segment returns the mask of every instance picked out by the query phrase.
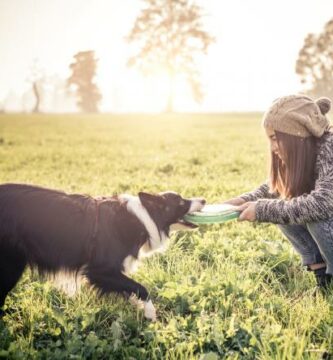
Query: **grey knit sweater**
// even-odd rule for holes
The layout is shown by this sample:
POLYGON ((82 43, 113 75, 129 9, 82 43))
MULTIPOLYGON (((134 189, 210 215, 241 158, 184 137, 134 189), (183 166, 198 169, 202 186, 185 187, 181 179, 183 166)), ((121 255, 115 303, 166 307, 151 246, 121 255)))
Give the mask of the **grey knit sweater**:
POLYGON ((270 193, 268 183, 264 183, 254 191, 240 195, 245 201, 257 201, 256 208, 256 220, 260 222, 269 222, 279 224, 302 224, 333 218, 333 132, 327 132, 317 140, 317 155, 315 167, 315 174, 316 178, 314 190, 309 193, 287 200, 280 199, 278 193, 270 193))

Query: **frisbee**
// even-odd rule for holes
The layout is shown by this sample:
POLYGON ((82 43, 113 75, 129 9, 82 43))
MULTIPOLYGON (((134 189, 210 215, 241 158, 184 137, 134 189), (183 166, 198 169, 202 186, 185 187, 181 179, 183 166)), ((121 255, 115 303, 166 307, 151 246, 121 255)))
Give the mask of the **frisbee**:
POLYGON ((196 224, 205 224, 222 223, 239 217, 240 212, 235 210, 236 208, 235 206, 228 204, 211 204, 209 205, 205 205, 201 211, 191 213, 184 216, 184 220, 196 224))

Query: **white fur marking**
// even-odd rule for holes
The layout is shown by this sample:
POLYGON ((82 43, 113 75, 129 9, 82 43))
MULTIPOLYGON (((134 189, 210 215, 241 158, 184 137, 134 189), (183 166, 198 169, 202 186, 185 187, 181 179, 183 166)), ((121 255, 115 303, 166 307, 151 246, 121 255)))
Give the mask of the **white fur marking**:
POLYGON ((138 260, 134 257, 131 255, 129 255, 124 259, 123 264, 124 272, 127 274, 133 273, 133 272, 137 271, 138 267, 138 260))
POLYGON ((144 302, 144 314, 146 318, 152 321, 156 321, 156 310, 151 300, 147 301, 149 302, 144 302))
POLYGON ((86 280, 84 276, 83 278, 81 271, 77 274, 77 276, 76 277, 74 273, 70 273, 63 271, 59 271, 53 276, 49 276, 48 278, 58 290, 63 291, 67 296, 72 297, 79 291, 82 285, 86 280))
POLYGON ((143 301, 139 299, 138 298, 135 294, 132 294, 129 299, 130 304, 137 307, 137 309, 141 310, 144 309, 144 316, 148 319, 152 321, 156 321, 157 316, 156 314, 156 310, 151 300, 147 301, 143 301))
MULTIPOLYGON (((163 232, 160 234, 156 225, 150 216, 145 208, 141 203, 139 198, 131 195, 123 194, 118 196, 121 199, 127 200, 127 210, 136 216, 141 222, 145 227, 149 235, 150 239, 151 251, 155 251, 165 248, 167 237, 163 232)), ((148 251, 145 250, 143 253, 148 255, 148 251)))

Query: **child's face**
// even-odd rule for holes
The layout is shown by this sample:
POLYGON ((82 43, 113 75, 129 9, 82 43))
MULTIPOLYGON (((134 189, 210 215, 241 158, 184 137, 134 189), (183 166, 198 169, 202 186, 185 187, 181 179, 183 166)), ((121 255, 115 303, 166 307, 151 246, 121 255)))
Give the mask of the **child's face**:
POLYGON ((269 128, 265 128, 266 134, 270 142, 270 146, 271 152, 272 152, 276 155, 282 160, 281 152, 279 148, 275 132, 273 129, 269 128))

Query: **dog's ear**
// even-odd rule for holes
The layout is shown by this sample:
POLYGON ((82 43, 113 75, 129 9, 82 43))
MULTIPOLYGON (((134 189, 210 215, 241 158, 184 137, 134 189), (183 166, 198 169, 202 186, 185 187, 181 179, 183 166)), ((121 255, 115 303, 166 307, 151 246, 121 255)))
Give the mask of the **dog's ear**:
POLYGON ((149 208, 162 208, 164 205, 164 200, 160 195, 156 195, 144 192, 139 192, 138 195, 141 202, 144 207, 149 208))

